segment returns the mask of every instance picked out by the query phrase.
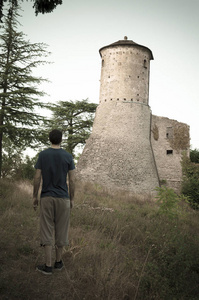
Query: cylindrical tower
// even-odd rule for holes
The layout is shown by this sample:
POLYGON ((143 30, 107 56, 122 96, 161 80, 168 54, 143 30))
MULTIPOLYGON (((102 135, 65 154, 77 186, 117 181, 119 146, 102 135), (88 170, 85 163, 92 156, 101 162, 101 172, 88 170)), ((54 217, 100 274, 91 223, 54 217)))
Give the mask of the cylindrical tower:
POLYGON ((101 76, 100 99, 100 103, 108 101, 123 101, 138 102, 148 104, 149 88, 149 79, 150 61, 153 57, 151 50, 143 46, 137 44, 132 41, 127 40, 125 36, 125 40, 119 41, 110 45, 104 47, 99 50, 102 59, 101 76))
POLYGON ((151 119, 151 112, 148 104, 149 94, 149 81, 150 61, 153 57, 151 50, 145 47, 128 40, 125 36, 124 40, 111 44, 100 49, 100 53, 102 60, 100 94, 100 102, 96 112, 92 133, 86 144, 77 166, 77 175, 80 180, 96 182, 113 190, 119 189, 123 189, 140 194, 153 192, 155 188, 159 185, 158 175, 152 150, 150 137, 151 119))

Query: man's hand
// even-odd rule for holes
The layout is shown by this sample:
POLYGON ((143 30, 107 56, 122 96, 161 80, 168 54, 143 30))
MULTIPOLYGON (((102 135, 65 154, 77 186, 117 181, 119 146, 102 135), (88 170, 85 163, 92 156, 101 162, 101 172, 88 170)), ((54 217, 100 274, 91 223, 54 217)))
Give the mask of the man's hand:
POLYGON ((36 212, 38 205, 39 202, 37 198, 33 198, 33 207, 36 212))
POLYGON ((38 196, 39 198, 38 194, 40 186, 41 180, 41 171, 40 169, 36 169, 35 175, 34 177, 33 192, 33 207, 35 211, 36 211, 36 210, 38 206, 39 201, 38 200, 38 196))
POLYGON ((73 202, 75 191, 75 170, 71 170, 68 172, 69 184, 69 197, 71 202, 70 207, 73 208, 73 202))

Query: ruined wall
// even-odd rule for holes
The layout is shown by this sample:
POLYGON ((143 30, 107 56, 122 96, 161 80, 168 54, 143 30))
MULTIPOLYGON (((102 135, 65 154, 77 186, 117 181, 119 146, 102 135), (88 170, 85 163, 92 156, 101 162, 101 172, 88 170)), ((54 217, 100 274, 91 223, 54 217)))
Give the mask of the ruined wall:
POLYGON ((182 151, 186 151, 189 153, 190 142, 189 131, 189 127, 187 124, 178 122, 178 121, 163 117, 159 117, 153 115, 151 129, 152 133, 151 138, 153 150, 160 180, 161 181, 166 181, 168 186, 176 190, 176 191, 180 191, 182 175, 181 161, 182 151))

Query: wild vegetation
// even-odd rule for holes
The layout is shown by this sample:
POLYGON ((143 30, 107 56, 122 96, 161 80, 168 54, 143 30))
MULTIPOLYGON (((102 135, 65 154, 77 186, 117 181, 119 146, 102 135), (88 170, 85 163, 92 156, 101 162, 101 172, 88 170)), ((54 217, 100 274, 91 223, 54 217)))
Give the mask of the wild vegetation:
MULTIPOLYGON (((62 0, 31 0, 29 1, 33 2, 33 7, 35 11, 36 16, 37 15, 41 13, 43 14, 46 13, 51 13, 57 6, 62 4, 62 0)), ((13 5, 16 7, 21 4, 24 0, 0 0, 0 22, 2 22, 3 12, 4 5, 8 3, 13 5)), ((29 0, 25 0, 27 1, 29 0)))
POLYGON ((46 276, 35 271, 35 266, 39 263, 43 263, 43 251, 39 246, 39 211, 35 212, 32 208, 32 185, 0 179, 0 237, 1 241, 0 248, 1 274, 0 289, 1 299, 53 299, 90 299, 110 300, 123 299, 199 299, 198 285, 199 277, 199 224, 198 211, 192 210, 180 196, 173 198, 173 192, 165 188, 159 188, 156 201, 146 197, 141 198, 130 196, 123 192, 110 196, 97 185, 93 187, 86 185, 83 190, 77 191, 75 205, 71 213, 70 246, 66 248, 63 258, 66 269, 62 272, 55 273, 51 276, 46 276))
POLYGON ((0 27, 0 74, 1 78, 0 85, 0 177, 2 172, 3 155, 7 154, 13 147, 16 152, 20 153, 21 148, 34 147, 40 140, 42 133, 41 129, 46 119, 37 113, 35 109, 47 107, 43 102, 38 99, 46 94, 38 89, 38 85, 46 80, 33 75, 33 70, 39 66, 46 63, 45 59, 48 55, 46 44, 36 43, 33 44, 26 40, 23 32, 19 32, 17 27, 19 26, 18 18, 19 16, 19 9, 12 5, 6 14, 4 25, 0 27))
POLYGON ((188 200, 192 208, 197 209, 199 209, 199 162, 198 164, 199 158, 199 150, 195 149, 190 151, 190 158, 185 155, 183 155, 182 160, 182 168, 183 174, 182 191, 181 189, 182 194, 189 198, 188 199, 188 200))

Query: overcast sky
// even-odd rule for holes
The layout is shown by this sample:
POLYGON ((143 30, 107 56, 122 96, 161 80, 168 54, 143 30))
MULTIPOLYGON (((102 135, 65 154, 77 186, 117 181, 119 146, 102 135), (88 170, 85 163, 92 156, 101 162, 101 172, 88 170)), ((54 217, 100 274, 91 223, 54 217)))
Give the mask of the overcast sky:
POLYGON ((192 149, 199 148, 199 136, 198 132, 199 122, 199 16, 199 0, 89 0, 63 0, 63 4, 58 6, 53 13, 42 15, 36 17, 32 8, 33 3, 25 1, 22 7, 24 11, 19 20, 24 27, 20 28, 31 42, 42 42, 49 45, 48 50, 52 53, 49 59, 54 64, 43 66, 36 71, 38 75, 48 79, 52 82, 42 85, 42 89, 50 95, 44 99, 51 102, 74 100, 79 100, 89 98, 90 102, 99 103, 99 85, 101 66, 99 50, 102 47, 122 39, 126 36, 135 42, 150 48, 153 53, 154 59, 151 63, 149 103, 153 114, 170 118, 190 125, 191 145, 192 149))

